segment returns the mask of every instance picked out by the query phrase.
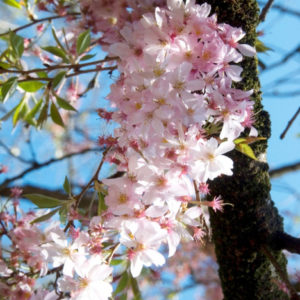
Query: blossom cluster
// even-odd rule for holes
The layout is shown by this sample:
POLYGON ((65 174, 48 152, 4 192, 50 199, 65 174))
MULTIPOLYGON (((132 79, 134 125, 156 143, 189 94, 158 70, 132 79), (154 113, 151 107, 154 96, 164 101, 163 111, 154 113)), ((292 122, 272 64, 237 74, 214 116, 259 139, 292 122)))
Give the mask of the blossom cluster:
POLYGON ((112 269, 109 265, 117 256, 134 279, 139 276, 144 266, 162 266, 165 262, 165 257, 161 252, 162 246, 167 246, 169 256, 173 256, 181 240, 201 241, 208 232, 208 220, 205 212, 206 206, 220 212, 224 203, 219 196, 210 201, 203 201, 202 196, 209 193, 209 181, 223 175, 232 175, 233 162, 226 154, 235 148, 234 140, 248 127, 250 136, 258 134, 253 126, 253 102, 249 99, 253 91, 244 91, 234 88, 232 84, 241 80, 242 68, 238 65, 244 56, 254 56, 255 50, 250 45, 238 43, 246 35, 241 29, 217 22, 217 16, 211 13, 209 4, 196 5, 195 1, 169 0, 125 1, 85 0, 80 2, 85 24, 96 33, 101 32, 100 45, 112 57, 118 57, 119 78, 112 86, 108 97, 114 112, 107 112, 102 108, 97 112, 108 121, 112 120, 119 125, 112 137, 99 139, 110 147, 106 159, 125 175, 117 178, 103 179, 98 191, 104 198, 106 209, 91 220, 75 211, 69 215, 69 220, 79 220, 83 226, 63 229, 55 222, 43 230, 34 222, 38 216, 33 213, 26 214, 15 211, 15 216, 2 212, 1 224, 10 240, 12 249, 9 260, 0 255, 0 276, 9 278, 8 284, 0 283, 0 294, 11 294, 10 299, 61 299, 68 294, 71 299, 108 299, 112 294, 112 269), (50 293, 40 288, 34 293, 35 277, 49 275, 50 271, 58 274, 56 290, 50 293))
POLYGON ((194 1, 169 0, 166 5, 145 13, 137 20, 134 14, 131 22, 121 19, 118 37, 113 33, 106 32, 101 40, 114 41, 108 48, 109 55, 119 57, 118 65, 120 74, 118 81, 112 85, 108 99, 115 110, 111 118, 121 126, 115 130, 115 146, 109 157, 110 161, 117 164, 118 170, 126 172, 124 177, 102 180, 109 190, 104 202, 108 206, 105 225, 120 232, 120 243, 126 247, 132 275, 137 278, 143 266, 161 265, 166 261, 158 250, 164 242, 168 245, 170 257, 174 254, 181 240, 201 239, 206 233, 206 223, 202 206, 210 206, 215 209, 222 209, 222 200, 218 197, 211 202, 201 201, 200 196, 208 191, 208 180, 212 180, 221 175, 232 175, 233 161, 225 155, 236 147, 234 141, 246 128, 250 128, 250 135, 257 135, 256 131, 253 127, 253 103, 249 98, 253 91, 243 91, 232 87, 232 83, 241 80, 242 68, 236 64, 243 60, 243 55, 250 56, 255 55, 255 49, 249 45, 237 43, 246 34, 239 28, 235 28, 227 24, 217 24, 217 15, 210 15, 210 8, 209 4, 196 5, 194 1))
POLYGON ((0 253, 0 276, 6 279, 6 283, 0 282, 0 295, 7 295, 7 299, 20 300, 40 300, 44 299, 49 300, 55 300, 59 298, 59 294, 54 291, 49 292, 41 287, 37 288, 39 285, 36 279, 56 272, 61 273, 62 277, 58 281, 58 290, 70 293, 72 299, 91 299, 97 295, 97 299, 104 300, 111 296, 112 292, 111 279, 112 268, 108 266, 100 252, 94 251, 95 247, 94 244, 100 234, 95 227, 89 229, 89 233, 71 228, 68 236, 61 228, 59 222, 52 223, 47 227, 43 229, 34 221, 40 216, 32 211, 25 213, 21 211, 18 203, 14 203, 14 214, 2 211, 0 215, 1 217, 1 225, 10 241, 10 247, 9 256, 5 253, 0 253))

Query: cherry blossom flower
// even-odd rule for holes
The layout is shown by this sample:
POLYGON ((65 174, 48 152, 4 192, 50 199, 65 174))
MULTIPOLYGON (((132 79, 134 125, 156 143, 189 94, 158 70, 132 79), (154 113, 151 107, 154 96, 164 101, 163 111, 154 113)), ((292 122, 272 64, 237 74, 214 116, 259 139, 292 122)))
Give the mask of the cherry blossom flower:
POLYGON ((216 139, 212 138, 203 144, 200 141, 198 144, 198 148, 194 149, 194 163, 191 168, 191 173, 195 179, 196 179, 200 182, 206 182, 207 179, 213 180, 213 179, 222 174, 228 175, 232 175, 233 161, 229 158, 223 154, 232 150, 235 148, 235 143, 228 141, 229 142, 224 142, 219 145, 216 139))
POLYGON ((78 300, 107 300, 112 294, 113 289, 109 282, 112 271, 112 268, 105 264, 98 255, 95 255, 90 258, 86 260, 80 265, 76 265, 76 272, 79 277, 77 281, 73 281, 70 277, 60 282, 60 287, 64 291, 71 291, 71 299, 78 300), (69 279, 69 285, 67 283, 69 279))
POLYGON ((140 273, 142 269, 143 265, 148 266, 152 264, 159 266, 163 265, 165 262, 164 256, 157 251, 160 246, 161 242, 166 238, 166 233, 157 223, 149 221, 145 219, 143 220, 135 220, 125 221, 121 230, 120 242, 128 248, 128 257, 130 261, 130 269, 133 277, 137 277, 140 273))

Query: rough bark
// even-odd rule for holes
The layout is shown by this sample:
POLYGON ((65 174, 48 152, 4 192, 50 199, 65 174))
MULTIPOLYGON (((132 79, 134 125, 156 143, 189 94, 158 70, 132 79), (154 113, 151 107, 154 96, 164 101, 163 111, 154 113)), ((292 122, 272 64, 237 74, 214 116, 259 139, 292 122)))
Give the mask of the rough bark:
MULTIPOLYGON (((261 247, 267 247, 278 263, 282 271, 286 274, 286 259, 280 251, 273 250, 269 243, 272 233, 283 230, 282 220, 270 197, 270 180, 268 172, 268 165, 263 161, 255 161, 235 151, 230 155, 234 161, 234 173, 232 177, 223 176, 211 183, 212 196, 222 195, 223 201, 234 205, 224 207, 224 213, 215 213, 210 210, 210 216, 212 228, 212 234, 219 266, 219 273, 225 300, 249 299, 254 300, 278 300, 289 299, 288 295, 280 289, 277 283, 280 279, 273 265, 263 252, 261 247)), ((255 0, 212 0, 206 1, 212 5, 213 11, 217 13, 218 22, 225 22, 241 28, 247 33, 242 42, 254 45, 256 37, 256 27, 258 23, 259 9, 255 0)), ((256 120, 255 126, 258 130, 260 136, 270 138, 270 121, 268 113, 263 110, 261 102, 261 95, 257 69, 257 60, 253 58, 245 58, 241 64, 244 69, 243 74, 243 81, 235 86, 244 90, 254 89, 252 98, 255 102, 256 120)), ((256 142, 252 147, 259 158, 263 158, 267 147, 267 141, 256 142)), ((205 1, 197 1, 202 4, 205 1)))

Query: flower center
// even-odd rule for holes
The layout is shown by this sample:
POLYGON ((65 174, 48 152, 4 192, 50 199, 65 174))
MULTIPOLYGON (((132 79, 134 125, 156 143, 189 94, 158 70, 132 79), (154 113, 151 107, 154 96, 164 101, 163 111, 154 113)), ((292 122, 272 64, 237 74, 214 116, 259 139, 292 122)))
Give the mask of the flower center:
POLYGON ((87 278, 82 278, 81 280, 80 278, 79 285, 80 290, 81 289, 85 289, 88 285, 88 283, 89 283, 87 278))
POLYGON ((126 194, 120 194, 119 199, 119 203, 121 204, 125 204, 128 200, 128 198, 126 194))

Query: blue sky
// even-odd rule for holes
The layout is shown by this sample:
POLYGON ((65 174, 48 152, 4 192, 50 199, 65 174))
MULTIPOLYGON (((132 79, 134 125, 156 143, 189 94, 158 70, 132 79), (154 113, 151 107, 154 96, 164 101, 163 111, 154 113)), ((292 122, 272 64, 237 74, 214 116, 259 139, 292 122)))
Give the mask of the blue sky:
MULTIPOLYGON (((271 169, 300 160, 300 140, 299 136, 300 130, 300 116, 294 123, 283 140, 278 139, 287 124, 298 108, 300 101, 300 96, 290 97, 272 97, 267 95, 272 91, 290 91, 300 85, 300 54, 296 54, 285 66, 264 72, 260 75, 263 94, 263 101, 265 108, 270 114, 272 125, 272 136, 269 142, 267 157, 271 169), (293 77, 294 81, 286 84, 281 87, 274 87, 270 88, 271 84, 275 79, 283 77, 293 77)), ((260 39, 274 51, 259 55, 265 64, 269 65, 280 60, 283 54, 298 46, 300 42, 299 34, 300 24, 300 18, 281 14, 274 10, 269 13, 265 22, 259 26, 258 30, 262 30, 264 34, 260 39)), ((287 210, 294 212, 300 212, 300 171, 272 180, 272 197, 282 214, 287 210)), ((63 162, 35 172, 23 178, 23 182, 44 186, 50 188, 59 188, 62 184, 67 171, 67 163, 63 162)), ((55 151, 55 147, 49 135, 42 132, 35 132, 33 145, 39 153, 39 160, 44 161, 52 157, 55 151)), ((93 166, 96 166, 101 157, 96 153, 86 155, 79 161, 74 160, 75 169, 83 168, 84 172, 75 175, 84 183, 88 178, 94 171, 93 166)), ((0 135, 0 140, 6 140, 9 146, 13 146, 15 142, 23 133, 20 126, 13 130, 10 123, 4 123, 0 135)), ((9 175, 18 174, 25 165, 21 165, 17 160, 8 160, 5 152, 0 146, 0 163, 8 164, 10 171, 9 175)), ((84 99, 85 104, 82 108, 95 99, 103 98, 107 94, 110 80, 106 77, 100 89, 94 91, 89 99, 84 99)), ((300 222, 299 218, 285 218, 285 227, 288 232, 297 236, 300 236, 300 222)), ((103 125, 95 113, 89 116, 90 120, 88 123, 96 140, 99 130, 103 125)), ((286 7, 294 8, 299 10, 299 2, 291 0, 274 1, 286 7)), ((300 264, 293 256, 289 261, 289 268, 294 269, 300 264)), ((24 143, 18 147, 22 155, 28 156, 28 147, 24 143)), ((179 300, 192 299, 192 290, 179 296, 179 300)), ((5 179, 5 175, 0 175, 0 184, 5 179)))

